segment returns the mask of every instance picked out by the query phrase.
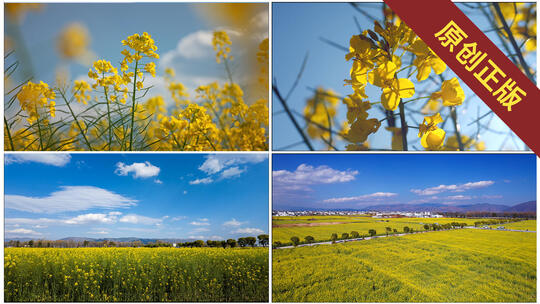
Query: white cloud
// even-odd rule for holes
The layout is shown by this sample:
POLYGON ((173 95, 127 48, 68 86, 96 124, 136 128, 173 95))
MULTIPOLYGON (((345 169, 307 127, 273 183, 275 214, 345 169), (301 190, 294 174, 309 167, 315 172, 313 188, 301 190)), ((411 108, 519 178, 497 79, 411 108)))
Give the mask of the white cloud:
POLYGON ((448 191, 455 192, 463 192, 468 190, 487 187, 493 185, 495 181, 479 181, 477 182, 469 182, 464 184, 456 185, 457 184, 449 185, 441 185, 424 189, 411 189, 411 193, 412 192, 419 195, 432 195, 448 191))
POLYGON ((205 162, 198 169, 210 175, 217 173, 226 168, 230 167, 234 165, 247 164, 254 164, 259 163, 264 161, 268 158, 267 154, 218 154, 214 155, 207 155, 205 162))
POLYGON ((197 179, 190 181, 189 182, 190 185, 204 184, 208 184, 213 182, 214 181, 211 177, 207 177, 205 178, 197 179))
POLYGON ((35 153, 20 153, 18 154, 5 154, 5 164, 20 163, 35 162, 53 166, 62 167, 69 163, 72 157, 68 154, 57 154, 35 153))
POLYGON ((354 180, 356 175, 359 173, 355 170, 350 170, 340 171, 324 165, 316 167, 310 165, 302 164, 297 167, 297 169, 293 172, 286 170, 273 171, 273 183, 278 186, 289 185, 303 185, 326 184, 348 182, 354 180))
POLYGON ((225 179, 232 178, 236 177, 240 175, 244 172, 245 172, 245 169, 241 169, 238 167, 230 167, 232 168, 225 169, 221 174, 221 178, 225 179))
POLYGON ((187 35, 182 38, 178 43, 176 51, 178 55, 188 59, 201 58, 208 57, 213 55, 213 48, 212 43, 213 31, 205 30, 200 30, 187 35))
POLYGON ((200 221, 194 221, 190 222, 191 225, 198 226, 208 226, 211 224, 205 219, 200 220, 202 219, 198 220, 200 221))
POLYGON ((214 240, 224 240, 224 238, 220 236, 214 235, 213 235, 209 237, 209 239, 214 240))
POLYGON ((191 233, 199 233, 206 232, 210 231, 210 229, 202 227, 198 228, 193 229, 191 233))
POLYGON ((237 219, 232 218, 231 220, 226 222, 222 225, 227 226, 237 227, 242 225, 244 223, 236 220, 237 219))
POLYGON ((133 214, 129 214, 124 216, 119 219, 119 222, 126 223, 134 224, 151 225, 156 225, 162 223, 163 219, 159 218, 154 218, 133 214))
POLYGON ((94 208, 123 208, 135 205, 137 200, 131 199, 110 191, 96 187, 90 186, 63 186, 60 190, 56 191, 45 197, 32 197, 17 195, 5 194, 5 207, 9 209, 13 209, 21 211, 40 213, 53 213, 71 211, 79 211, 94 208))
POLYGON ((32 225, 51 224, 58 223, 61 221, 60 220, 45 218, 40 218, 36 219, 30 218, 5 218, 5 224, 8 225, 32 225))
POLYGON ((91 213, 87 214, 79 215, 73 218, 66 220, 65 221, 66 224, 87 224, 91 223, 110 224, 115 223, 117 219, 117 215, 113 215, 98 213, 91 213))
POLYGON ((188 193, 185 189, 183 192, 184 196, 185 195, 188 193))
POLYGON ((38 237, 42 236, 42 233, 33 230, 21 228, 18 229, 8 230, 5 231, 5 237, 8 238, 27 237, 38 237))
POLYGON ((369 194, 358 196, 351 197, 333 198, 327 199, 322 202, 329 203, 339 203, 355 201, 371 201, 382 200, 386 198, 394 197, 398 195, 397 193, 376 192, 376 193, 369 194))
POLYGON ((178 221, 182 220, 187 219, 187 216, 177 216, 172 218, 171 217, 171 221, 178 221))
POLYGON ((192 236, 188 236, 188 239, 202 240, 205 239, 205 236, 201 235, 190 235, 192 236))
POLYGON ((117 167, 115 171, 116 174, 122 176, 126 176, 130 173, 133 173, 133 178, 147 178, 156 176, 160 173, 160 168, 152 165, 150 162, 147 161, 143 163, 134 163, 130 165, 127 165, 122 162, 116 164, 117 167))
POLYGON ((457 195, 453 195, 455 196, 449 196, 444 199, 455 200, 470 200, 474 198, 471 196, 457 195))
POLYGON ((240 234, 250 234, 252 235, 256 234, 260 234, 264 233, 264 231, 260 229, 256 228, 241 228, 234 231, 233 232, 233 233, 240 234))
POLYGON ((163 184, 163 182, 161 180, 157 179, 156 179, 153 181, 157 184, 163 184))
POLYGON ((99 230, 95 231, 91 231, 89 232, 90 234, 105 235, 109 234, 109 232, 104 230, 99 230))

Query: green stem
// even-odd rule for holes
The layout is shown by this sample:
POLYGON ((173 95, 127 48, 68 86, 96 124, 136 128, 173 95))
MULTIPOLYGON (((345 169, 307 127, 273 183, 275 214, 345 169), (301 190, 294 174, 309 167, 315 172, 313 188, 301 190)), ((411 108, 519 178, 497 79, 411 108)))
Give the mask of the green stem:
POLYGON ((134 78, 133 88, 132 101, 131 120, 130 142, 130 148, 129 146, 130 151, 132 151, 134 127, 134 115, 135 111, 136 93, 137 74, 138 64, 138 60, 136 60, 134 78))
POLYGON ((4 116, 4 122, 6 126, 6 131, 8 136, 9 142, 11 146, 11 150, 13 151, 15 150, 11 134, 9 127, 9 125, 6 118, 4 116))
POLYGON ((89 150, 92 151, 94 151, 93 150, 84 132, 82 127, 79 122, 70 105, 70 104, 64 94, 61 90, 57 90, 59 91, 67 106, 76 124, 79 129, 80 133, 83 137, 84 140, 87 145, 89 150))
POLYGON ((224 58, 224 63, 225 67, 229 80, 229 81, 232 86, 233 81, 232 74, 229 67, 227 58, 224 58))
POLYGON ((108 147, 109 151, 111 151, 112 137, 112 122, 110 114, 110 109, 108 96, 107 92, 107 88, 104 88, 105 100, 106 98, 107 106, 108 125, 108 147))
POLYGON ((43 151, 42 133, 41 132, 40 116, 38 110, 37 106, 36 104, 35 108, 38 115, 37 120, 38 131, 40 147, 40 150, 43 151))
POLYGON ((450 115, 452 119, 455 131, 459 149, 460 151, 464 151, 464 147, 460 133, 460 129, 459 125, 457 121, 457 113, 456 108, 455 106, 451 106, 450 109, 450 115))
POLYGON ((403 151, 408 151, 407 138, 408 127, 405 118, 405 107, 403 102, 400 102, 399 105, 400 113, 399 113, 401 125, 401 131, 402 139, 403 151))

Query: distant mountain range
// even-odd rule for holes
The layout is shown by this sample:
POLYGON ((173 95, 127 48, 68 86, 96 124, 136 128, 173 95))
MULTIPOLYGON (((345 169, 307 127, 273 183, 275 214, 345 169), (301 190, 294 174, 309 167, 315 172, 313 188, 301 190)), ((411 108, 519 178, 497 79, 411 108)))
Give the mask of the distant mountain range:
POLYGON ((492 212, 532 212, 536 213, 536 201, 530 201, 511 206, 485 203, 479 204, 457 205, 448 205, 435 203, 417 204, 393 204, 370 206, 356 209, 352 208, 334 209, 313 208, 299 207, 292 207, 280 209, 278 210, 303 211, 371 211, 388 212, 392 211, 413 212, 492 212))

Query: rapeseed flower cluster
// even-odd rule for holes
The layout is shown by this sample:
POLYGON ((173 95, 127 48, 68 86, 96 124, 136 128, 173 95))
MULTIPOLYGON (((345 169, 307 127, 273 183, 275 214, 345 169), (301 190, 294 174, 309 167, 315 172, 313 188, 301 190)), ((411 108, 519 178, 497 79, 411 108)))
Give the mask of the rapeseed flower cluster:
MULTIPOLYGON (((421 83, 434 75, 441 75, 446 69, 446 64, 404 23, 397 18, 388 16, 383 25, 375 20, 373 28, 351 37, 349 44, 349 51, 345 56, 345 60, 351 61, 350 78, 345 80, 345 85, 350 85, 353 93, 341 99, 347 110, 346 120, 338 135, 349 142, 346 150, 365 150, 368 146, 368 136, 378 132, 383 121, 388 121, 388 127, 384 128, 392 134, 391 150, 407 149, 407 133, 409 128, 418 128, 419 145, 429 150, 439 150, 443 148, 446 132, 438 126, 443 120, 440 114, 444 106, 453 110, 464 102, 465 94, 458 79, 442 80, 439 89, 428 96, 414 97, 418 93, 416 86, 410 78, 416 74, 416 82, 421 83), (405 104, 412 102, 418 102, 423 99, 429 99, 419 112, 425 114, 424 123, 418 126, 408 125, 405 104), (386 117, 384 119, 370 118, 368 111, 374 105, 380 105, 386 117), (379 92, 375 96, 366 92, 368 88, 372 92, 379 92), (403 66, 402 60, 410 61, 408 66, 403 66), (401 123, 400 128, 396 122, 398 118, 401 123)), ((330 106, 335 104, 335 98, 332 103, 313 103, 321 93, 318 89, 314 97, 306 101, 303 117, 310 123, 307 128, 307 134, 314 139, 326 138, 325 142, 331 141, 329 126, 338 124, 335 120, 337 108, 330 106)))
MULTIPOLYGON (((7 150, 176 150, 205 151, 226 150, 268 150, 268 101, 264 98, 247 101, 243 89, 234 81, 226 63, 231 60, 231 41, 225 31, 214 32, 213 44, 216 50, 216 61, 223 62, 229 75, 228 81, 224 83, 215 82, 195 88, 195 96, 190 96, 186 87, 175 78, 175 70, 167 68, 163 77, 168 96, 157 95, 146 97, 152 87, 145 87, 145 78, 158 76, 154 60, 159 58, 155 42, 149 33, 131 35, 121 42, 125 47, 121 52, 123 58, 118 67, 106 59, 95 60, 88 72, 89 81, 75 80, 70 87, 49 88, 46 83, 35 84, 30 82, 23 86, 17 96, 21 109, 28 115, 26 128, 15 128, 21 122, 17 115, 4 125, 7 150), (63 117, 49 124, 57 108, 61 109, 63 117), (54 100, 59 95, 63 103, 58 107, 54 100), (71 101, 76 101, 79 105, 75 108, 71 101), (174 105, 168 105, 168 100, 174 101, 174 105)), ((257 59, 261 69, 259 77, 268 79, 268 39, 259 44, 257 59)), ((77 55, 77 47, 84 45, 82 37, 78 43, 61 48, 67 57, 77 55)), ((62 35, 77 35, 75 28, 72 33, 62 35)))

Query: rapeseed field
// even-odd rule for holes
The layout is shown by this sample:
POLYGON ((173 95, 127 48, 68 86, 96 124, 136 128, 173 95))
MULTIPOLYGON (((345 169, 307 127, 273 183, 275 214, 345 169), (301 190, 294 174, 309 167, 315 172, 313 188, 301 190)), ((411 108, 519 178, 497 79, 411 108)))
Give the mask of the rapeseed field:
POLYGON ((268 301, 268 248, 249 248, 233 249, 211 248, 66 248, 5 248, 4 276, 5 302, 137 302, 141 301, 152 302, 170 301, 179 302, 221 302, 225 301, 238 302, 257 302, 268 301))
POLYGON ((278 302, 536 302, 536 234, 532 233, 467 229, 458 229, 449 231, 415 234, 339 244, 273 250, 273 301, 278 302))

